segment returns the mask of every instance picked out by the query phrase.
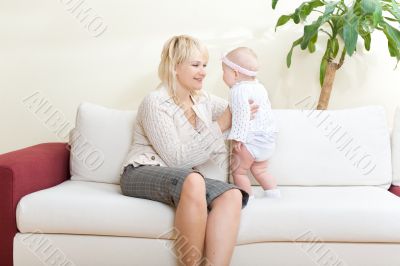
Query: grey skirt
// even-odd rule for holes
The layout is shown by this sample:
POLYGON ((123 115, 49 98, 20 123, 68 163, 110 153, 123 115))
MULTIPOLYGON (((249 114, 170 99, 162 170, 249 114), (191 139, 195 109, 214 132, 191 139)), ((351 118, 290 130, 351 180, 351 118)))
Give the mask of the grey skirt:
MULTIPOLYGON (((186 177, 191 173, 196 171, 192 169, 177 168, 145 165, 136 167, 132 165, 125 166, 125 168, 121 177, 120 184, 123 195, 162 202, 174 207, 178 205, 179 200, 183 183, 186 177)), ((248 201, 249 197, 248 193, 234 185, 224 182, 207 178, 204 178, 206 187, 206 193, 205 197, 207 202, 208 209, 210 210, 210 205, 214 199, 223 193, 231 189, 239 189, 242 194, 242 208, 245 207, 248 201)))

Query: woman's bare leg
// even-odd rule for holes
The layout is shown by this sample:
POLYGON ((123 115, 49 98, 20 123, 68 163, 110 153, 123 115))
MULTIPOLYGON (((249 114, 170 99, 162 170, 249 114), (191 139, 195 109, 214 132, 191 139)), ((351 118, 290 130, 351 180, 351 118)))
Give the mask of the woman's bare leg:
POLYGON ((201 260, 203 254, 204 242, 207 219, 207 204, 205 196, 205 182, 202 176, 196 173, 191 173, 186 178, 183 184, 179 202, 176 209, 175 220, 175 228, 177 232, 177 239, 175 242, 176 254, 179 262, 184 265, 196 265, 197 262, 201 260))
POLYGON ((242 193, 237 189, 232 189, 225 192, 211 202, 211 210, 208 215, 206 231, 205 248, 205 257, 207 265, 220 266, 228 266, 230 262, 237 239, 238 232, 240 221, 242 202, 242 193))

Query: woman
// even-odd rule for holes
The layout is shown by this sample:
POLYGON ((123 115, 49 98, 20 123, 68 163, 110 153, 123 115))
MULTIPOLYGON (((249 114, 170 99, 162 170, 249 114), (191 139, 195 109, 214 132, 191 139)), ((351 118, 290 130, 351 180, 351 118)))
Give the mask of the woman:
MULTIPOLYGON (((157 90, 146 96, 138 110, 133 143, 124 165, 124 169, 121 178, 121 188, 124 195, 154 200, 168 204, 176 208, 175 220, 174 224, 180 238, 185 238, 188 244, 180 248, 180 254, 186 254, 183 258, 178 258, 184 265, 197 265, 204 255, 208 262, 214 265, 229 265, 238 234, 241 208, 247 204, 248 194, 231 184, 207 178, 196 168, 219 154, 225 148, 222 132, 231 127, 231 115, 226 101, 209 95, 201 90, 206 73, 205 69, 208 59, 207 49, 196 39, 186 35, 174 37, 167 41, 163 49, 158 72, 162 83, 157 90)), ((252 105, 252 111, 256 111, 257 107, 252 105)))

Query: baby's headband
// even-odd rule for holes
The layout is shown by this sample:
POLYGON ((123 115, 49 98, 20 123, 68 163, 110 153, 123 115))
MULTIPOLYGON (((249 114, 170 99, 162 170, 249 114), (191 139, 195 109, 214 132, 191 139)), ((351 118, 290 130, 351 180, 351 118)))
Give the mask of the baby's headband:
POLYGON ((221 59, 224 64, 225 64, 232 69, 237 71, 245 75, 253 77, 257 75, 257 71, 252 71, 244 68, 234 63, 227 58, 225 54, 221 59))

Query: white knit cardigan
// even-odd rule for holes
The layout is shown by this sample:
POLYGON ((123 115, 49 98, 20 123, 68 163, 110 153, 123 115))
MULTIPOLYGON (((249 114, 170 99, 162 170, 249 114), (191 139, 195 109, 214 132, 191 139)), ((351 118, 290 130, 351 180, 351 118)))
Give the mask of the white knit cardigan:
POLYGON ((209 94, 203 91, 197 96, 191 98, 194 102, 193 109, 197 116, 196 129, 189 123, 182 109, 176 105, 165 87, 161 87, 146 96, 139 107, 134 128, 134 134, 132 144, 121 170, 121 174, 125 166, 132 164, 135 166, 142 165, 155 165, 185 168, 193 168, 200 167, 209 160, 216 161, 225 157, 227 152, 223 136, 216 119, 222 114, 228 105, 227 101, 218 97, 209 94))

